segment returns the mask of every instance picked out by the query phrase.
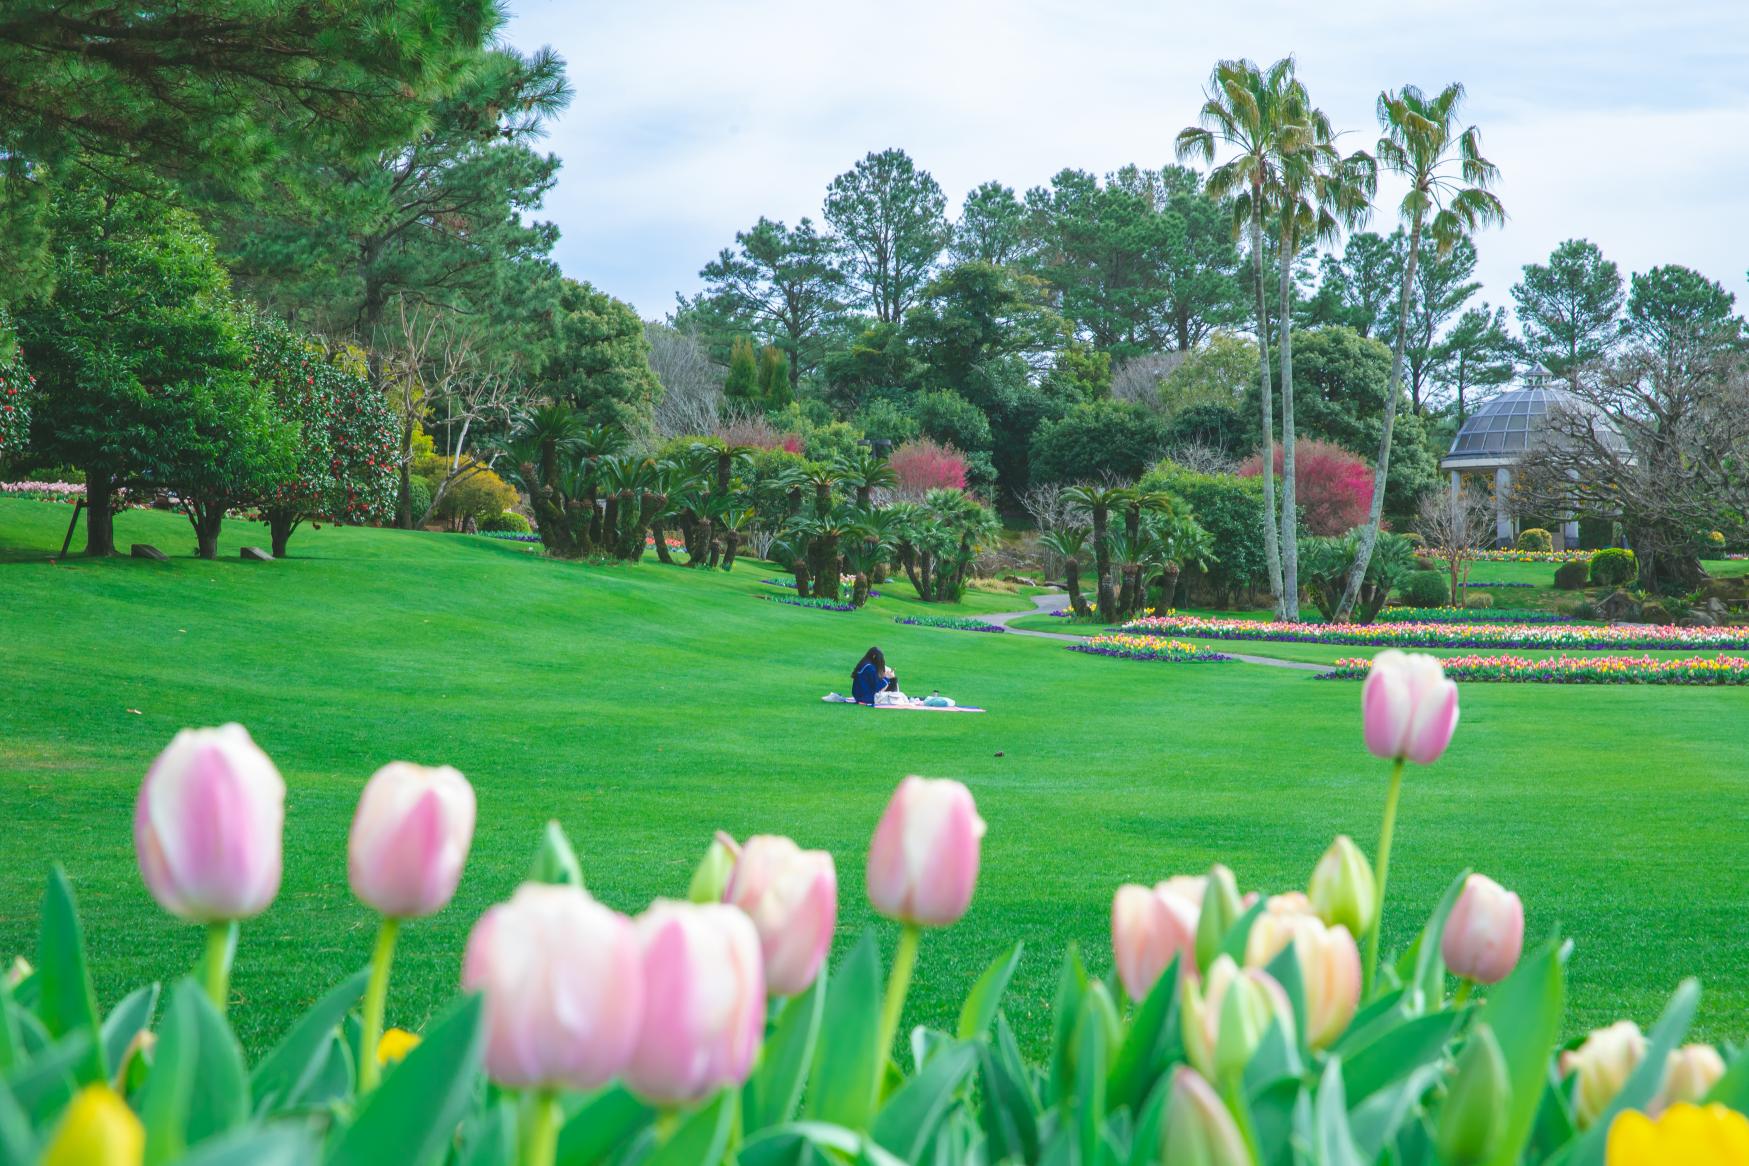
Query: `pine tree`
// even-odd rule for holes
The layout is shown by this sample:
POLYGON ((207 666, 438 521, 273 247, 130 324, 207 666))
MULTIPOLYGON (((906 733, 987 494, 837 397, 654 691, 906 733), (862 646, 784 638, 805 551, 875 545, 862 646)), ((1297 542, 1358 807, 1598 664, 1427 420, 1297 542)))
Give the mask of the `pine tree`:
POLYGON ((735 407, 743 411, 750 410, 758 405, 762 396, 758 363, 751 340, 744 336, 734 339, 731 347, 729 367, 724 386, 724 397, 735 407))

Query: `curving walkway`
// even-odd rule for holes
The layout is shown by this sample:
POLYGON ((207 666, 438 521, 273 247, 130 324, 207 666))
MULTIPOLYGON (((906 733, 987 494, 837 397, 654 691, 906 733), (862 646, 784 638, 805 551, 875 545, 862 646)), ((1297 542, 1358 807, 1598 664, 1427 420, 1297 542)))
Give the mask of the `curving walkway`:
MULTIPOLYGON (((1018 618, 1064 610, 1070 605, 1067 593, 1055 592, 1033 597, 1034 607, 1030 610, 985 614, 974 617, 989 623, 1004 627, 1007 634, 1074 642, 1087 638, 1079 635, 1016 628, 1009 626, 1010 621, 1018 618)), ((1328 665, 1236 653, 1223 648, 1221 650, 1241 661, 1252 664, 1317 673, 1328 671, 1328 665)))

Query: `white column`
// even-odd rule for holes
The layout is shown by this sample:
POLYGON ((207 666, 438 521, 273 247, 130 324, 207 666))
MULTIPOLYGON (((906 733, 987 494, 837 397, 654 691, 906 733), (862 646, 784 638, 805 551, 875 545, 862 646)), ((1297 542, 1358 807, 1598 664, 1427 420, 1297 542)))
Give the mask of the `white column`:
POLYGON ((1511 474, 1508 467, 1503 466, 1496 468, 1495 481, 1495 501, 1497 545, 1501 547, 1510 547, 1516 536, 1513 526, 1513 519, 1509 506, 1509 497, 1511 486, 1511 474))

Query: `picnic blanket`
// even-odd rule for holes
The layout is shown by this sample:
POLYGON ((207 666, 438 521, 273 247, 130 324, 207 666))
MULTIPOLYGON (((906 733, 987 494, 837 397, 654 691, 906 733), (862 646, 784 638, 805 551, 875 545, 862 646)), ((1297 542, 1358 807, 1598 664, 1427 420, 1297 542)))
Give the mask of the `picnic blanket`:
MULTIPOLYGON (((949 706, 926 705, 921 699, 915 699, 900 703, 877 703, 874 707, 878 710, 883 709, 890 710, 944 712, 981 713, 987 710, 979 707, 959 705, 949 706)), ((822 698, 822 702, 856 704, 852 698, 833 691, 822 698)))

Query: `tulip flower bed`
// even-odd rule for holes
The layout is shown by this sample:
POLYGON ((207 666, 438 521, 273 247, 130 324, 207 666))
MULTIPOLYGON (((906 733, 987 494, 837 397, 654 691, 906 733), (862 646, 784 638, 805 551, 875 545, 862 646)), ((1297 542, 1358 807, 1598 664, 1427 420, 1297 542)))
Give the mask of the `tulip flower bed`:
POLYGON ((85 485, 76 483, 23 481, 19 482, 0 482, 0 496, 47 501, 73 501, 86 495, 85 485))
POLYGON ((976 632, 987 632, 1002 633, 1008 630, 1002 626, 971 618, 950 616, 918 615, 895 617, 894 622, 900 624, 976 632))
POLYGON ((1466 583, 1467 587, 1474 589, 1530 588, 1535 588, 1537 584, 1520 581, 1507 582, 1503 581, 1473 581, 1466 583))
POLYGON ((538 533, 526 533, 507 531, 481 531, 480 536, 501 541, 507 541, 523 543, 538 543, 542 540, 538 533))
POLYGON ((1568 623, 1573 622, 1572 617, 1560 613, 1537 609, 1439 607, 1435 608, 1404 607, 1385 607, 1377 616, 1377 623, 1568 623))
MULTIPOLYGON (((1698 656, 1676 659, 1645 656, 1557 657, 1535 659, 1506 655, 1471 655, 1448 657, 1442 661, 1447 675, 1464 681, 1569 684, 1749 685, 1749 658, 1734 656, 1698 656)), ((1363 658, 1338 659, 1333 670, 1321 675, 1328 679, 1363 679, 1370 673, 1371 661, 1363 658)))
POLYGON ((1674 625, 1545 625, 1423 622, 1383 623, 1364 625, 1223 619, 1184 615, 1145 617, 1125 624, 1122 630, 1145 634, 1175 634, 1200 638, 1386 647, 1588 649, 1634 648, 1656 650, 1712 649, 1729 650, 1749 649, 1749 629, 1729 627, 1682 627, 1674 625))
POLYGON ((824 598, 789 596, 759 596, 758 598, 780 604, 803 607, 818 610, 836 612, 849 612, 857 609, 852 604, 824 598))
POLYGON ((1115 633, 1093 636, 1084 642, 1068 645, 1068 650, 1129 659, 1168 662, 1231 662, 1237 658, 1186 642, 1157 636, 1115 633))
POLYGON ((1594 552, 1588 550, 1530 551, 1511 549, 1479 550, 1471 552, 1467 557, 1474 561, 1528 563, 1552 563, 1557 564, 1576 561, 1588 561, 1594 552))
POLYGON ((938 936, 961 921, 977 892, 986 827, 969 787, 955 780, 903 779, 871 833, 863 882, 871 908, 897 930, 887 970, 877 924, 827 968, 841 903, 834 858, 779 835, 715 836, 686 887, 628 917, 593 898, 566 834, 549 823, 524 882, 474 920, 461 961, 460 994, 417 1032, 383 1028, 399 935, 450 907, 475 838, 475 790, 459 771, 389 762, 364 784, 349 836, 347 883, 379 920, 370 966, 340 977, 251 1069, 230 1026, 232 961, 279 896, 287 785, 242 726, 181 731, 144 774, 132 827, 140 877, 163 910, 205 932, 204 952, 189 977, 142 987, 100 1016, 72 886, 58 867, 48 879, 35 968, 19 963, 0 983, 0 1145, 8 1161, 122 1166, 467 1162, 479 1166, 774 1166, 781 1163, 1247 1166, 1274 1162, 1723 1166, 1749 1157, 1749 1061, 1686 1039, 1700 990, 1685 980, 1650 1031, 1620 1020, 1561 1050, 1568 942, 1555 933, 1526 949, 1524 906, 1517 894, 1478 872, 1459 871, 1404 952, 1382 960, 1379 941, 1405 767, 1436 764, 1459 726, 1458 689, 1435 658, 1385 651, 1374 660, 1361 697, 1361 740, 1389 767, 1376 860, 1339 835, 1312 867, 1303 889, 1246 893, 1228 866, 1116 887, 1109 915, 1113 974, 1095 978, 1072 945, 1062 958, 1045 1063, 1024 1062, 1004 1004, 1023 949, 1000 951, 977 978, 958 977, 964 1001, 950 1030, 900 1025, 914 980, 944 975, 938 936))

